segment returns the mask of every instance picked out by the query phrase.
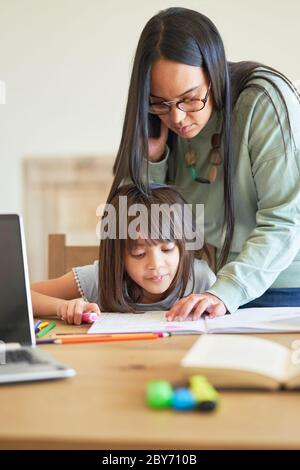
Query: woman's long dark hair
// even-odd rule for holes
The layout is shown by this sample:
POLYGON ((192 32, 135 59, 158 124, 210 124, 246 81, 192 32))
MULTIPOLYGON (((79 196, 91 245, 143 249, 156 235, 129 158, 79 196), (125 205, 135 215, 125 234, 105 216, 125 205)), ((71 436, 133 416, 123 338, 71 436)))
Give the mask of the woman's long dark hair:
MULTIPOLYGON (((148 145, 149 129, 148 108, 150 89, 151 67, 154 62, 162 58, 193 66, 202 67, 209 78, 212 85, 213 101, 215 109, 221 112, 223 120, 222 136, 224 152, 223 159, 224 199, 224 224, 226 228, 226 235, 218 262, 219 267, 225 264, 229 253, 234 231, 235 218, 234 213, 234 197, 233 182, 234 152, 232 138, 232 109, 243 89, 251 86, 260 89, 271 101, 280 125, 285 151, 287 138, 283 132, 277 109, 270 95, 264 87, 249 82, 255 73, 255 78, 262 78, 273 85, 283 102, 289 129, 289 139, 291 135, 291 129, 287 106, 281 91, 273 80, 274 74, 280 77, 297 93, 291 82, 282 74, 274 69, 256 62, 245 62, 233 63, 227 62, 223 42, 217 29, 210 19, 196 11, 183 8, 169 8, 160 12, 149 20, 142 33, 138 44, 133 67, 122 135, 118 153, 114 166, 114 180, 110 194, 110 198, 125 178, 129 176, 135 185, 143 192, 147 193, 149 189, 148 182, 148 145), (270 78, 259 75, 258 67, 263 67, 269 74, 270 78)), ((176 136, 172 132, 171 137, 176 144, 176 136)))

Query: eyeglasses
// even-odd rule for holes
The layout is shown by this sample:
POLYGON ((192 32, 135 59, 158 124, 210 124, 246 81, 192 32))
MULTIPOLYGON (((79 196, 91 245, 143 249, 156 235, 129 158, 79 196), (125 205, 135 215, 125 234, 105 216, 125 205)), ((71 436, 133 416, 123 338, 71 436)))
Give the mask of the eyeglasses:
POLYGON ((189 149, 185 156, 186 164, 189 173, 194 180, 200 183, 210 184, 216 181, 217 175, 217 167, 222 164, 222 159, 220 150, 221 144, 221 132, 212 135, 211 142, 211 149, 209 158, 210 164, 210 169, 209 173, 208 178, 204 178, 199 175, 196 166, 197 159, 199 158, 194 148, 189 148, 189 149))
MULTIPOLYGON (((175 104, 178 109, 185 112, 196 112, 202 110, 205 106, 208 100, 209 95, 211 90, 211 84, 210 82, 205 96, 203 99, 195 98, 188 98, 176 100, 166 101, 162 101, 155 103, 149 103, 148 112, 152 114, 159 115, 168 114, 170 111, 173 104, 175 104)), ((195 89, 200 88, 201 85, 195 89)))

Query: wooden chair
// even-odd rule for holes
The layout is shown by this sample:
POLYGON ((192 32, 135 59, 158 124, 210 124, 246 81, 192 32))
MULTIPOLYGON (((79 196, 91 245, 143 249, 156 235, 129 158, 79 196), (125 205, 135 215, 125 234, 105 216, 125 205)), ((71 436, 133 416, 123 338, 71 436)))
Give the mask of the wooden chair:
POLYGON ((50 234, 48 237, 48 277, 51 279, 59 277, 66 273, 76 266, 84 265, 93 263, 99 256, 99 246, 66 246, 66 238, 65 234, 50 234))

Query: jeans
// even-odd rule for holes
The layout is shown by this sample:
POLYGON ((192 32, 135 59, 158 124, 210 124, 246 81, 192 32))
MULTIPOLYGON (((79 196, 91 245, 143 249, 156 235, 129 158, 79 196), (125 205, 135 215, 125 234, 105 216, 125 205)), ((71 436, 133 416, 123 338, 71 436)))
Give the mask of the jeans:
POLYGON ((246 308, 269 307, 300 307, 300 288, 269 288, 263 295, 244 305, 238 308, 246 308))

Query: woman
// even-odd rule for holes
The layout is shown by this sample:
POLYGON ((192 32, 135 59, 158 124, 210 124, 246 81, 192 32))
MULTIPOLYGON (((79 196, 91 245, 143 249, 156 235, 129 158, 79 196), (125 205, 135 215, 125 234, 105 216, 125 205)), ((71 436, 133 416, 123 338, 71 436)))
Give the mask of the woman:
POLYGON ((205 241, 217 248, 218 264, 217 281, 205 294, 188 296, 171 309, 168 318, 173 319, 179 312, 183 320, 192 309, 199 316, 207 310, 218 315, 234 311, 240 306, 300 306, 300 184, 299 175, 300 153, 300 100, 296 90, 286 77, 276 70, 255 62, 228 63, 226 59, 222 40, 215 26, 208 18, 197 12, 182 8, 169 8, 152 17, 142 32, 135 57, 121 142, 114 168, 115 178, 111 192, 114 193, 124 177, 129 176, 139 188, 147 192, 149 180, 174 183, 189 203, 205 205, 205 241))

